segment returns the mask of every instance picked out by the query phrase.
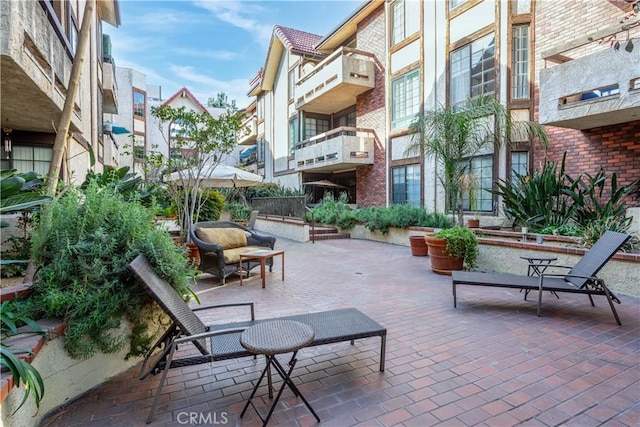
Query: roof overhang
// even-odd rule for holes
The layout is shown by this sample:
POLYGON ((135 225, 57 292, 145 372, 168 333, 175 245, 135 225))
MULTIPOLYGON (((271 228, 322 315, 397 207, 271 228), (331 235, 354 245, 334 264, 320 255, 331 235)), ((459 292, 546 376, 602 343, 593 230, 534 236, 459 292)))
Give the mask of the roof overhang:
POLYGON ((100 0, 96 2, 98 14, 101 20, 110 24, 115 27, 119 27, 121 23, 121 20, 118 0, 100 0))
POLYGON ((356 34, 358 24, 367 17, 380 6, 384 4, 384 0, 366 0, 350 15, 344 20, 319 42, 316 48, 319 51, 327 53, 331 53, 338 48, 350 37, 356 34))

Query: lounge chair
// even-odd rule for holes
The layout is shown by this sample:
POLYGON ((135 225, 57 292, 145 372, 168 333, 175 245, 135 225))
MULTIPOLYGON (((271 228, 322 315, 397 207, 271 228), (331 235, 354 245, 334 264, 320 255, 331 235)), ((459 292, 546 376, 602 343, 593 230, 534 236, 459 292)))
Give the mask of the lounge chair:
POLYGON ((240 335, 243 330, 257 323, 272 320, 294 320, 307 324, 314 330, 315 336, 312 346, 348 341, 353 344, 355 339, 379 336, 381 340, 379 370, 384 372, 386 344, 386 329, 376 322, 355 308, 343 309, 267 319, 255 320, 253 303, 226 304, 200 307, 192 310, 169 284, 155 273, 145 255, 139 255, 129 264, 129 268, 144 288, 170 317, 173 323, 150 350, 143 362, 139 378, 143 379, 150 374, 163 373, 147 420, 150 424, 157 407, 169 368, 180 367, 250 356, 255 356, 240 345, 240 335), (231 307, 242 307, 249 312, 248 320, 206 326, 195 313, 196 311, 231 307), (178 345, 192 343, 198 351, 196 355, 192 352, 177 354, 178 345))
POLYGON ((574 267, 550 264, 547 270, 538 277, 511 274, 456 271, 452 272, 453 307, 457 307, 456 285, 467 285, 522 289, 528 292, 532 290, 538 290, 537 316, 541 316, 542 295, 544 290, 559 293, 575 293, 588 295, 591 305, 595 307, 592 295, 606 296, 618 326, 621 322, 612 302, 620 303, 619 299, 609 290, 604 281, 596 276, 601 269, 632 236, 612 231, 607 231, 585 254, 574 267), (567 273, 562 274, 550 272, 560 268, 569 269, 567 273))

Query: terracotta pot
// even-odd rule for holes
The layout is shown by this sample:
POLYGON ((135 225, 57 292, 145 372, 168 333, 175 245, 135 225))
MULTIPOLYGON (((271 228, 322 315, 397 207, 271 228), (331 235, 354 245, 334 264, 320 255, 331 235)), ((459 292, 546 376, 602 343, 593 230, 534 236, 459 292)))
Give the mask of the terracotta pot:
POLYGON ((467 219, 467 224, 468 228, 479 228, 480 220, 478 219, 467 219))
POLYGON ((192 242, 183 242, 181 237, 177 236, 174 236, 173 239, 176 244, 185 245, 189 250, 188 257, 193 260, 195 268, 199 266, 201 261, 200 257, 199 250, 196 244, 192 242))
POLYGON ((446 252, 446 239, 437 238, 432 236, 425 236, 425 241, 427 242, 430 258, 432 271, 438 274, 451 275, 451 271, 456 270, 463 270, 463 258, 449 256, 446 252))
POLYGON ((428 256, 428 247, 424 238, 424 236, 410 236, 411 252, 413 256, 428 256))

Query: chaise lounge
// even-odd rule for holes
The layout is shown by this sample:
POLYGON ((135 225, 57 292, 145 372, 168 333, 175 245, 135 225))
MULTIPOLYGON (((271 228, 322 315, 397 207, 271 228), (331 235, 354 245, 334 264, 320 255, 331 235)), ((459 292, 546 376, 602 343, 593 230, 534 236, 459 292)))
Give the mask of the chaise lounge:
POLYGON ((242 303, 205 306, 191 309, 167 282, 158 276, 145 256, 140 254, 129 264, 129 268, 148 293, 169 316, 173 323, 150 350, 142 365, 139 378, 142 380, 150 374, 162 374, 147 421, 151 422, 170 368, 194 365, 249 356, 255 356, 240 345, 240 336, 243 330, 257 323, 273 320, 292 320, 307 324, 314 330, 314 339, 310 346, 314 346, 349 341, 353 344, 356 339, 375 337, 380 337, 381 341, 379 370, 384 372, 387 329, 355 308, 334 310, 266 319, 255 319, 254 307, 253 303, 242 303), (231 307, 239 307, 249 312, 248 320, 206 326, 195 313, 197 311, 231 307), (178 353, 178 345, 192 343, 199 353, 178 353))
POLYGON ((630 235, 611 231, 607 231, 573 267, 550 264, 549 269, 555 271, 560 268, 570 270, 565 274, 544 272, 538 277, 499 273, 491 273, 456 271, 452 272, 452 286, 454 307, 457 307, 457 285, 483 286, 518 289, 527 291, 538 290, 537 316, 541 315, 542 296, 544 291, 584 294, 588 295, 591 305, 595 306, 592 295, 600 295, 606 297, 618 325, 622 324, 612 302, 620 304, 620 300, 609 290, 604 281, 596 276, 602 268, 631 237, 630 235))

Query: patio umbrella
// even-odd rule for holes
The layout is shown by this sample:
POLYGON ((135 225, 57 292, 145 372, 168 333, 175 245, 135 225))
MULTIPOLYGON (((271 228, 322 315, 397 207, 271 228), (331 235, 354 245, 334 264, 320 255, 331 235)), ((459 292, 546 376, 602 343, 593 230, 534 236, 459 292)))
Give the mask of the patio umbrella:
POLYGON ((346 188, 345 186, 334 183, 328 180, 320 180, 318 181, 304 182, 303 185, 320 187, 341 188, 346 188))
MULTIPOLYGON (((208 173, 204 172, 200 172, 196 169, 182 172, 183 178, 199 177, 201 180, 201 185, 205 187, 215 187, 234 188, 255 186, 261 184, 263 180, 262 176, 227 165, 218 165, 208 173)), ((167 181, 181 181, 181 172, 177 171, 170 174, 167 181)), ((202 169, 206 170, 210 167, 206 166, 202 169)))

